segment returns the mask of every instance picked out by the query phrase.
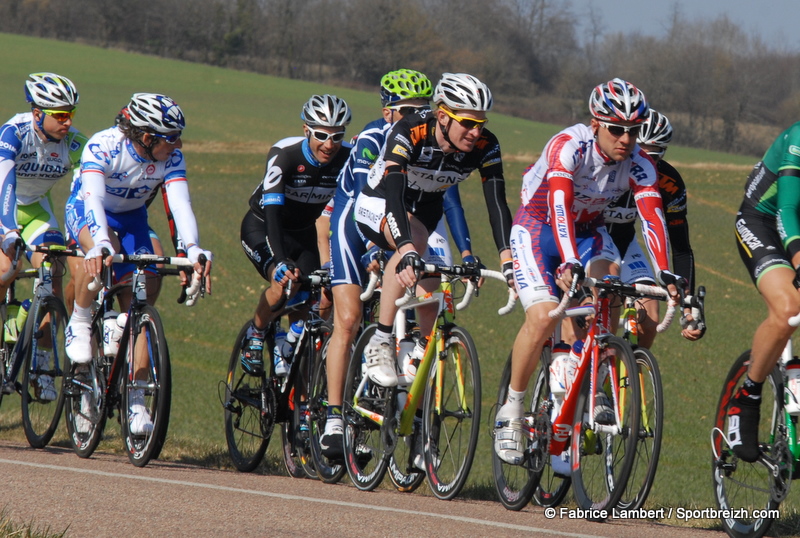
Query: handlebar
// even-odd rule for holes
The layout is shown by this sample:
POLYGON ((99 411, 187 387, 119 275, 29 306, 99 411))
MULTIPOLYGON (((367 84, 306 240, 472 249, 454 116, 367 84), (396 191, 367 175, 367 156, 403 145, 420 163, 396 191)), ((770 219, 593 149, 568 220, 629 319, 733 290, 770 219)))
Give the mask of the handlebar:
POLYGON ((283 309, 292 292, 294 285, 298 284, 312 288, 330 287, 331 279, 329 272, 323 269, 319 269, 308 275, 299 275, 297 282, 290 280, 284 290, 279 301, 270 307, 272 312, 277 312, 283 309))
MULTIPOLYGON (((467 287, 467 291, 464 297, 456 306, 457 311, 463 310, 477 293, 476 281, 480 278, 488 278, 502 281, 507 288, 507 282, 505 277, 501 272, 469 265, 463 265, 443 266, 425 263, 421 272, 428 274, 441 274, 449 277, 464 278, 468 278, 467 287)), ((498 310, 498 314, 504 315, 510 312, 516 304, 516 294, 513 289, 508 288, 508 297, 507 304, 498 310)), ((409 293, 396 300, 395 304, 399 307, 403 306, 411 301, 414 297, 413 290, 409 290, 409 293)), ((362 301, 364 296, 362 293, 362 301)))

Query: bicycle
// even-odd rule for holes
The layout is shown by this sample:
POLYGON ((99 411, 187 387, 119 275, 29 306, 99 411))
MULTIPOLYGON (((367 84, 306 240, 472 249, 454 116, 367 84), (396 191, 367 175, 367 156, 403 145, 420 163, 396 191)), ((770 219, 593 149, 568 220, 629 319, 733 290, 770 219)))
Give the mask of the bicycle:
MULTIPOLYGON (((72 364, 65 380, 66 407, 65 412, 68 435, 73 449, 80 458, 88 458, 93 454, 102 438, 107 419, 112 418, 117 410, 124 447, 132 464, 140 468, 158 458, 166 438, 171 404, 171 368, 168 348, 161 318, 155 307, 147 303, 146 272, 154 271, 163 275, 178 274, 177 270, 167 266, 191 268, 193 264, 186 258, 144 254, 140 255, 115 254, 111 257, 113 263, 128 263, 136 266, 130 278, 112 285, 112 270, 104 268, 102 278, 90 283, 90 289, 98 292, 98 299, 93 305, 91 327, 93 358, 88 364, 72 364), (107 313, 115 312, 114 301, 127 289, 133 291, 118 349, 112 356, 104 353, 104 319, 107 313), (132 433, 128 411, 132 401, 143 401, 152 420, 152 430, 141 434, 132 433), (146 379, 136 379, 136 350, 147 352, 146 379)), ((198 296, 203 297, 205 287, 204 276, 192 280, 188 288, 183 288, 179 301, 191 306, 198 296)), ((200 263, 205 264, 205 257, 201 255, 200 263)))
MULTIPOLYGON (((391 480, 400 491, 413 491, 425 477, 436 498, 448 500, 457 496, 466 481, 474 457, 480 420, 481 392, 480 372, 476 347, 469 333, 454 323, 455 311, 465 308, 474 295, 475 280, 482 277, 506 281, 501 272, 481 269, 477 265, 445 266, 425 264, 422 273, 441 276, 442 281, 438 289, 421 297, 410 295, 400 299, 394 325, 394 337, 399 346, 400 340, 418 337, 418 329, 407 324, 406 312, 430 304, 437 304, 439 313, 411 385, 384 388, 370 381, 362 364, 364 351, 377 326, 372 324, 359 337, 349 364, 345 383, 343 412, 345 425, 344 443, 347 472, 358 489, 369 491, 378 486, 391 466, 391 480), (463 278, 469 279, 463 300, 456 305, 453 301, 453 282, 463 278), (415 456, 415 447, 421 447, 422 463, 415 456), (422 403, 422 421, 414 418, 422 403)), ((516 297, 513 290, 509 290, 509 300, 499 313, 504 314, 512 310, 516 297)))
MULTIPOLYGON (((623 493, 634 462, 639 426, 640 386, 631 379, 630 372, 636 371, 633 352, 627 341, 609 332, 610 302, 620 283, 614 281, 585 278, 582 285, 598 288, 598 298, 593 304, 567 309, 568 304, 575 291, 577 281, 550 315, 554 318, 563 316, 591 316, 574 379, 569 387, 559 408, 550 396, 549 373, 551 346, 560 340, 558 329, 552 340, 544 346, 535 382, 527 390, 523 420, 524 458, 520 465, 509 465, 492 452, 493 471, 496 489, 503 505, 510 510, 519 510, 531 500, 544 474, 546 481, 539 491, 539 503, 550 506, 560 503, 572 484, 576 502, 580 508, 591 512, 590 518, 603 519, 603 511, 615 507, 623 493), (604 394, 613 412, 613 420, 598 421, 594 418, 600 394, 604 394), (569 449, 569 476, 563 468, 558 474, 551 467, 551 456, 558 458, 569 449)), ((510 356, 498 392, 498 406, 505 403, 511 371, 510 356)), ((660 288, 636 285, 636 290, 660 293, 660 288)))
POLYGON ((54 434, 61 416, 64 402, 64 373, 68 364, 65 349, 64 332, 68 318, 63 302, 54 294, 52 281, 54 260, 64 257, 83 255, 75 250, 69 250, 62 246, 26 246, 19 240, 11 271, 1 278, 8 280, 16 269, 21 254, 24 250, 45 255, 39 268, 30 268, 20 272, 8 288, 6 300, 0 309, 0 321, 3 333, 0 342, 0 378, 3 388, 0 392, 0 403, 4 394, 18 392, 21 396, 23 429, 29 444, 34 448, 43 448, 49 443, 54 434), (4 329, 7 318, 7 306, 16 301, 15 284, 17 280, 34 278, 33 297, 27 318, 17 337, 16 344, 9 343, 4 329), (23 372, 21 385, 17 380, 21 368, 23 372), (54 393, 46 394, 44 383, 54 393))
MULTIPOLYGON (((712 461, 712 474, 715 498, 718 508, 725 512, 720 522, 727 533, 735 537, 759 537, 764 535, 780 514, 779 505, 788 495, 792 479, 800 475, 800 446, 797 434, 797 423, 800 412, 800 403, 788 384, 787 364, 799 360, 793 354, 791 337, 787 342, 778 363, 767 377, 762 393, 761 412, 758 437, 760 454, 755 462, 749 463, 739 459, 729 445, 726 433, 728 426, 728 405, 745 379, 750 362, 750 350, 746 351, 734 362, 725 379, 718 403, 711 435, 712 461)), ((800 326, 800 314, 790 319, 790 326, 800 326)))
MULTIPOLYGON (((265 353, 265 360, 269 360, 270 368, 256 375, 248 374, 241 366, 241 355, 245 345, 249 320, 241 329, 230 357, 222 402, 224 408, 226 440, 230 457, 237 470, 250 473, 260 464, 266 451, 276 424, 281 424, 283 461, 289 476, 316 478, 318 473, 311 451, 319 448, 312 440, 322 421, 321 412, 324 388, 312 384, 315 372, 321 362, 322 346, 331 330, 330 325, 317 314, 316 310, 312 307, 301 334, 295 344, 288 375, 276 376, 271 355, 265 353)), ((319 302, 320 291, 330 284, 328 271, 320 270, 299 279, 301 286, 310 290, 308 298, 283 308, 283 303, 273 306, 274 312, 283 309, 283 314, 298 310, 319 302)), ((267 326, 264 349, 273 349, 278 319, 267 326)), ((331 470, 320 467, 323 473, 332 474, 331 470)), ((291 291, 291 287, 287 287, 286 297, 291 291)))

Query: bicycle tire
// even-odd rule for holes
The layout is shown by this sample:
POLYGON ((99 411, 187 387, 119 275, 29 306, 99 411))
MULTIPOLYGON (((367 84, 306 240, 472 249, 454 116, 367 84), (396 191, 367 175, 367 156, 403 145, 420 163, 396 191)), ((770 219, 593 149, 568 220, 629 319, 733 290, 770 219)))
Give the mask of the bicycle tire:
POLYGON ((23 365, 22 398, 22 418, 25 435, 32 448, 43 448, 50 442, 58 426, 64 404, 64 374, 69 365, 65 349, 65 330, 68 319, 64 304, 57 297, 46 297, 35 304, 24 329, 24 342, 19 344, 24 346, 25 356, 23 365), (34 387, 41 375, 50 376, 56 393, 55 400, 44 400, 39 398, 34 387), (35 363, 40 340, 46 336, 51 345, 50 364, 43 366, 35 363), (48 335, 44 334, 42 326, 48 317, 48 335))
POLYGON ((471 336, 465 328, 454 326, 446 332, 444 348, 445 357, 438 357, 438 364, 434 363, 430 380, 424 397, 422 430, 424 442, 425 468, 429 486, 436 497, 442 500, 450 500, 458 495, 466 482, 474 459, 480 427, 481 401, 481 380, 477 349, 471 336), (441 407, 437 408, 436 395, 438 391, 441 407))
POLYGON ((621 417, 621 431, 617 434, 597 432, 598 428, 590 429, 587 416, 590 408, 590 372, 585 376, 578 398, 573 423, 573 432, 570 451, 573 493, 578 506, 583 509, 597 511, 609 510, 616 505, 622 495, 634 461, 638 434, 640 399, 639 384, 630 382, 631 372, 637 371, 632 351, 628 342, 614 335, 599 344, 598 372, 607 367, 608 379, 614 374, 619 380, 619 393, 615 395, 607 392, 617 416, 621 417))
MULTIPOLYGON (((371 337, 375 333, 377 326, 371 325, 365 329, 359 338, 349 362, 345 383, 343 403, 345 465, 349 476, 356 487, 363 491, 372 491, 381 483, 386 473, 391 450, 386 433, 392 426, 388 423, 382 426, 357 411, 354 406, 356 394, 366 373, 362 368, 362 362, 364 351, 371 337)), ((395 420, 392 402, 395 390, 382 387, 366 380, 358 395, 360 406, 374 413, 384 416, 390 421, 395 420)))
MULTIPOLYGON (((387 473, 393 485, 398 492, 410 493, 416 490, 425 480, 425 474, 423 470, 418 468, 415 463, 419 446, 424 446, 423 442, 418 443, 417 436, 422 436, 422 421, 415 417, 412 434, 398 440, 389 460, 387 473)), ((398 391, 396 394, 406 396, 407 393, 398 391)), ((398 402, 398 409, 403 400, 398 402)))
MULTIPOLYGON (((722 438, 723 434, 727 435, 727 414, 729 403, 744 381, 750 361, 749 349, 736 360, 726 377, 717 406, 712 441, 712 475, 714 494, 718 507, 732 510, 733 517, 720 519, 722 526, 729 535, 735 537, 761 537, 768 531, 774 519, 770 517, 753 518, 749 516, 757 510, 776 510, 765 514, 776 513, 780 504, 773 492, 779 482, 774 482, 767 467, 761 462, 748 463, 738 459, 722 438)), ((759 427, 759 437, 761 450, 771 455, 784 450, 770 439, 780 435, 778 431, 785 430, 786 415, 783 409, 783 394, 784 388, 779 367, 775 367, 767 378, 762 391, 761 416, 759 427), (763 413, 771 408, 773 413, 763 413)), ((789 460, 783 471, 781 484, 788 490, 791 477, 791 457, 789 452, 789 460)), ((785 437, 782 442, 786 448, 785 437)))
POLYGON ((619 508, 625 510, 638 510, 643 506, 652 487, 658 466, 663 430, 664 397, 660 371, 655 357, 649 349, 638 347, 633 350, 638 372, 641 399, 638 441, 636 447, 636 457, 622 497, 618 503, 619 508))
POLYGON ((133 352, 138 342, 144 339, 148 357, 147 380, 132 380, 127 372, 123 372, 121 407, 120 411, 123 441, 131 463, 138 467, 145 467, 152 459, 157 459, 165 441, 168 427, 171 403, 171 369, 168 348, 160 316, 152 305, 144 305, 134 318, 139 320, 137 326, 132 326, 130 321, 126 330, 134 332, 128 334, 128 339, 120 342, 120 351, 126 358, 126 368, 134 358, 133 352), (131 433, 129 412, 133 391, 143 390, 145 406, 152 420, 152 431, 141 435, 131 433))
POLYGON ((325 428, 327 419, 327 401, 328 397, 327 386, 327 372, 326 359, 330 333, 328 333, 318 356, 314 373, 308 407, 309 411, 310 443, 312 456, 318 477, 322 482, 330 484, 339 482, 346 472, 343 462, 330 460, 323 455, 320 440, 325 428))
MULTIPOLYGON (((570 490, 571 482, 571 477, 557 474, 553 471, 550 457, 545 455, 543 468, 533 494, 533 501, 538 505, 544 507, 554 507, 561 504, 570 490)), ((549 413, 553 405, 549 403, 550 394, 549 381, 549 369, 551 361, 551 347, 544 347, 534 387, 531 410, 534 414, 538 408, 549 413)))
POLYGON ((106 398, 107 387, 105 361, 102 338, 103 332, 102 317, 98 317, 97 322, 92 328, 92 342, 93 360, 85 366, 86 372, 76 376, 77 365, 71 365, 66 378, 64 416, 70 443, 76 455, 82 458, 90 458, 102 439, 108 415, 108 402, 106 398), (82 404, 85 397, 86 403, 82 404), (80 420, 85 418, 87 422, 80 420))
MULTIPOLYGON (((250 321, 247 321, 240 331, 230 356, 226 380, 224 408, 225 435, 229 455, 235 468, 242 472, 251 472, 261 463, 268 446, 274 426, 275 406, 274 393, 268 388, 266 375, 250 376, 241 367, 241 353, 244 346, 250 321), (262 414, 262 408, 265 404, 267 408, 262 414)), ((264 349, 271 349, 272 336, 268 333, 264 349)))
POLYGON ((296 355, 295 360, 299 361, 294 377, 294 381, 287 400, 289 407, 287 415, 287 421, 283 423, 281 428, 282 448, 284 466, 290 476, 294 478, 306 478, 316 479, 317 475, 310 449, 307 415, 304 422, 302 415, 307 412, 307 403, 303 399, 304 395, 309 394, 313 369, 313 351, 311 342, 307 341, 302 352, 296 355))

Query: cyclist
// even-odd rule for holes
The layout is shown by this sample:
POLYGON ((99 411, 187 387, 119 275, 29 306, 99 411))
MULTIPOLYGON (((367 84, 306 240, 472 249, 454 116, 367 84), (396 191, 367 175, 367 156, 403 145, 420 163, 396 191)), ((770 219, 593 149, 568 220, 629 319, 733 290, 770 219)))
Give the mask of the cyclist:
MULTIPOLYGON (((385 387, 395 386, 398 381, 391 335, 393 322, 396 311, 395 300, 401 296, 404 288, 413 287, 417 282, 422 261, 419 252, 425 252, 429 235, 442 217, 444 190, 463 181, 476 169, 480 173, 495 241, 510 286, 513 280, 509 244, 511 217, 505 197, 505 187, 500 146, 495 135, 485 128, 487 111, 492 107, 492 96, 489 87, 472 75, 445 73, 434 90, 433 99, 437 109, 406 116, 393 127, 369 176, 367 185, 357 198, 354 211, 359 229, 365 237, 381 248, 394 251, 385 268, 386 275, 396 273, 396 278, 384 278, 378 328, 365 350, 368 377, 374 382, 385 387)), ((433 305, 419 310, 418 317, 421 334, 429 334, 436 312, 433 305)), ((430 287, 434 284, 423 281, 421 285, 430 287)))
MULTIPOLYGON (((152 192, 162 184, 169 195, 169 202, 179 234, 186 242, 187 257, 195 264, 194 271, 208 275, 211 269, 211 253, 200 247, 196 220, 191 207, 181 136, 186 123, 181 108, 168 96, 152 93, 135 93, 128 104, 128 116, 117 126, 98 132, 89 139, 81 158, 80 176, 74 181, 66 206, 66 221, 70 236, 77 238, 81 248, 86 254, 83 266, 72 276, 76 280, 74 309, 66 332, 66 352, 79 371, 92 359, 91 326, 92 293, 86 287, 100 272, 103 261, 101 255, 104 248, 111 253, 153 253, 149 230, 146 203, 152 192), (203 268, 197 261, 202 253, 208 260, 203 268)), ((130 415, 131 433, 137 435, 152 431, 152 421, 144 405, 143 391, 134 391, 131 396, 130 415)), ((139 380, 147 367, 146 358, 137 354, 134 377, 139 380)), ((119 264, 114 267, 116 279, 120 280, 133 271, 133 265, 119 264)), ((155 279, 148 279, 149 302, 155 302, 155 279)), ((210 278, 206 278, 206 287, 210 294, 210 278)))
POLYGON ((739 253, 756 287, 767 305, 767 317, 758 327, 753 338, 750 363, 745 381, 729 404, 729 443, 736 455, 744 461, 753 462, 759 458, 758 431, 762 387, 765 380, 777 363, 782 351, 795 329, 788 324, 788 319, 800 311, 800 295, 797 290, 800 280, 800 162, 800 121, 779 135, 750 173, 745 184, 744 195, 735 223, 735 231, 739 253))
MULTIPOLYGON (((566 290, 574 275, 582 278, 585 266, 591 260, 590 273, 601 276, 609 274, 613 261, 619 265, 619 254, 603 225, 603 210, 615 199, 632 189, 638 212, 642 218, 646 245, 659 270, 658 279, 663 284, 669 284, 670 293, 676 296, 675 277, 668 271, 667 240, 653 161, 636 144, 636 138, 647 115, 648 107, 644 94, 631 84, 620 79, 613 79, 594 88, 589 99, 589 106, 592 117, 590 125, 577 124, 562 131, 550 139, 538 161, 524 173, 521 193, 522 203, 515 217, 511 237, 517 291, 525 311, 525 320, 515 340, 512 351, 512 369, 507 401, 496 413, 494 449, 501 459, 510 464, 521 464, 523 459, 521 422, 524 393, 541 354, 544 343, 559 322, 547 316, 558 301, 558 287, 566 290)), ((606 408, 598 410, 602 419, 610 415, 606 408)))
MULTIPOLYGON (((639 147, 647 153, 656 164, 659 191, 663 202, 663 212, 666 222, 674 272, 687 278, 688 293, 694 293, 694 255, 691 247, 687 217, 687 192, 684 180, 678 171, 663 158, 673 135, 673 129, 667 117, 651 107, 640 130, 637 141, 639 147)), ((619 251, 622 261, 621 268, 611 270, 615 274, 620 274, 624 283, 654 283, 655 278, 636 238, 635 223, 638 214, 632 191, 628 192, 605 208, 604 214, 606 228, 619 251)), ((655 300, 643 300, 637 302, 640 311, 638 345, 650 349, 656 335, 656 327, 659 321, 659 302, 655 300)), ((682 318, 682 335, 689 340, 698 340, 704 333, 704 329, 699 329, 691 318, 690 308, 682 318)))
POLYGON ((241 359, 244 370, 252 374, 259 374, 264 370, 263 351, 266 327, 281 313, 271 311, 271 305, 277 304, 290 281, 296 281, 300 274, 309 274, 320 267, 320 257, 315 224, 336 189, 336 179, 349 154, 350 144, 344 144, 345 129, 351 120, 351 110, 344 100, 334 95, 313 95, 304 105, 301 114, 304 136, 286 138, 273 145, 267 156, 266 172, 262 181, 250 197, 248 211, 241 224, 241 242, 247 256, 265 280, 277 284, 269 286, 260 296, 251 324, 247 331, 246 343, 241 359))
MULTIPOLYGON (((16 241, 20 237, 29 245, 64 245, 64 239, 54 212, 50 191, 57 181, 68 174, 79 162, 81 152, 86 142, 86 137, 73 127, 72 121, 79 99, 76 87, 68 78, 52 73, 32 73, 25 81, 25 95, 32 111, 15 115, 0 128, 0 181, 2 185, 3 210, 0 219, 0 233, 4 234, 0 251, 0 274, 4 274, 10 269, 16 241)), ((33 386, 38 399, 53 401, 57 395, 51 375, 39 375, 33 386)), ((62 297, 62 276, 65 268, 60 261, 53 271, 53 289, 56 296, 62 297)), ((49 369, 51 354, 42 342, 37 350, 37 364, 44 369, 49 369)), ((43 254, 30 255, 31 264, 38 268, 41 264, 43 254)), ((0 281, 0 297, 5 298, 9 282, 0 281)))
MULTIPOLYGON (((368 173, 378 156, 388 134, 394 123, 407 115, 430 109, 429 102, 433 89, 430 80, 422 73, 407 68, 386 73, 381 80, 382 118, 369 123, 355 139, 355 145, 337 183, 336 194, 326 210, 332 210, 330 236, 332 287, 335 306, 333 330, 327 353, 328 399, 327 417, 320 443, 324 456, 335 459, 343 457, 343 426, 341 408, 346 371, 352 345, 361 321, 362 306, 359 296, 366 277, 361 260, 367 253, 367 246, 357 229, 353 216, 353 207, 356 195, 366 186, 368 173)), ((445 211, 455 239, 464 260, 469 261, 471 256, 469 236, 457 189, 452 187, 445 196, 445 211)), ((452 260, 442 219, 429 241, 426 258, 433 263, 449 265, 452 260)))

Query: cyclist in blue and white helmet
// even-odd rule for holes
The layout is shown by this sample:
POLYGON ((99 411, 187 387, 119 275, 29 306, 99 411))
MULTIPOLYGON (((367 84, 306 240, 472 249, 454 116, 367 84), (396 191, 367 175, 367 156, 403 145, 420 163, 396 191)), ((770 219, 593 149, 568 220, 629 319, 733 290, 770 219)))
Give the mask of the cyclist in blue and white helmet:
MULTIPOLYGON (((147 203, 163 185, 178 234, 185 244, 187 258, 194 263, 194 271, 209 276, 212 254, 200 247, 197 220, 192 209, 181 137, 185 124, 183 112, 174 100, 165 95, 153 93, 135 93, 118 125, 99 132, 92 136, 81 156, 80 174, 73 181, 72 191, 66 205, 66 218, 69 235, 77 240, 85 255, 84 263, 75 274, 75 305, 66 332, 66 353, 78 369, 92 360, 91 313, 92 296, 86 285, 99 273, 103 262, 102 251, 106 248, 110 253, 153 254, 153 247, 149 231, 147 203), (207 260, 205 264, 200 263, 201 253, 207 260)), ((141 390, 131 392, 129 413, 131 431, 135 436, 147 433, 153 429, 148 400, 141 390)), ((150 275, 147 282, 148 300, 154 304, 161 284, 156 275, 150 275)), ((129 264, 115 264, 113 269, 116 279, 122 279, 135 268, 129 264)), ((134 372, 134 379, 146 379, 146 363, 137 356, 134 372)), ((127 308, 127 297, 121 297, 121 308, 127 308)), ((206 278, 206 291, 210 291, 210 278, 206 278)), ((77 420, 76 428, 89 427, 77 420)), ((82 401, 82 407, 92 403, 82 401)))
MULTIPOLYGON (((56 182, 78 166, 81 152, 87 140, 72 124, 79 97, 75 84, 67 78, 53 73, 30 73, 24 84, 25 97, 31 111, 17 114, 0 127, 0 188, 3 210, 0 219, 0 233, 3 237, 0 255, 0 274, 4 274, 10 269, 16 241, 20 238, 28 245, 64 245, 64 239, 49 192, 56 182)), ((51 376, 43 374, 31 379, 37 400, 54 401, 58 395, 51 376)), ((45 330, 36 350, 36 363, 43 370, 51 370, 50 356, 49 331, 45 330)), ((53 272, 53 292, 61 297, 63 268, 59 262, 53 272)), ((30 255, 31 264, 35 267, 41 266, 42 254, 30 255)), ((11 279, 7 282, 0 281, 0 296, 4 297, 11 279)))

